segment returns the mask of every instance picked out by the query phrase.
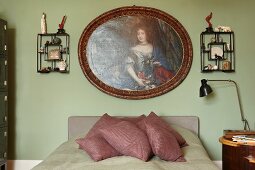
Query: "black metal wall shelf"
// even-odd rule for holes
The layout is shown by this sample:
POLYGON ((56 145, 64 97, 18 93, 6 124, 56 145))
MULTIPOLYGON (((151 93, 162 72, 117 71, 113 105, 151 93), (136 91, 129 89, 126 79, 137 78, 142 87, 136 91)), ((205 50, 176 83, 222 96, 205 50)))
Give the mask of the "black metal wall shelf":
POLYGON ((70 69, 70 52, 69 48, 70 44, 70 38, 69 34, 65 33, 48 33, 46 34, 38 34, 37 37, 37 72, 40 73, 60 72, 61 73, 69 73, 70 69))
POLYGON ((223 32, 205 31, 200 34, 200 45, 201 67, 201 72, 213 72, 217 71, 228 72, 234 72, 235 70, 235 58, 234 37, 234 32, 223 32))

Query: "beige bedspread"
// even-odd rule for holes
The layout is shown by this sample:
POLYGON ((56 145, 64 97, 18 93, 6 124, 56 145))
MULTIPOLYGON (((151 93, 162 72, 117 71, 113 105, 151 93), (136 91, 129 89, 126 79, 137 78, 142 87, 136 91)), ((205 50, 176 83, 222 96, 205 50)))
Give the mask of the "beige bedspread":
POLYGON ((75 139, 71 139, 61 145, 53 152, 43 161, 31 170, 218 170, 217 166, 211 161, 208 155, 197 136, 188 130, 177 126, 173 126, 185 139, 189 145, 182 148, 186 162, 172 162, 164 161, 155 156, 148 162, 144 162, 136 158, 125 156, 121 156, 117 157, 109 158, 103 161, 95 162, 82 150, 78 149, 78 144, 75 143, 75 139))

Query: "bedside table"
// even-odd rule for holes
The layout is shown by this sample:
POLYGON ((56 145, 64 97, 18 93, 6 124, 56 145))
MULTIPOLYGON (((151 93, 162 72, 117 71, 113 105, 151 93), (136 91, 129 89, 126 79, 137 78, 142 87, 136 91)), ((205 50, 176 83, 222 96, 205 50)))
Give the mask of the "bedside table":
POLYGON ((223 136, 219 138, 219 140, 222 144, 222 154, 223 170, 255 170, 255 143, 243 144, 245 143, 239 143, 232 141, 232 137, 228 136, 223 136))

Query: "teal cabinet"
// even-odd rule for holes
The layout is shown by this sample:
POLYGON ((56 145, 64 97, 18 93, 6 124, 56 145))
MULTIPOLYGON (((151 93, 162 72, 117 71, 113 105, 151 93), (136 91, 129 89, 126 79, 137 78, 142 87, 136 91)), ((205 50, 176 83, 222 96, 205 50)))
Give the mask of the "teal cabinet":
POLYGON ((8 66, 7 47, 7 38, 6 34, 7 30, 7 22, 1 19, 0 20, 0 169, 3 170, 7 170, 7 148, 8 128, 8 66))

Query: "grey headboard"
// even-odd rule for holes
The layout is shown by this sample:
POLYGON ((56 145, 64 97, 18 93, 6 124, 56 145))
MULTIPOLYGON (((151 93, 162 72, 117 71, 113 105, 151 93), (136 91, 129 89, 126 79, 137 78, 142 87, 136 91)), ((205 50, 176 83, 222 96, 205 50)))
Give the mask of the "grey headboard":
MULTIPOLYGON (((72 116, 68 118, 68 137, 69 139, 83 133, 86 134, 95 123, 100 117, 101 116, 72 116)), ((195 134, 199 135, 199 118, 195 116, 161 116, 164 120, 171 124, 175 124, 188 129, 195 133, 195 134)))

